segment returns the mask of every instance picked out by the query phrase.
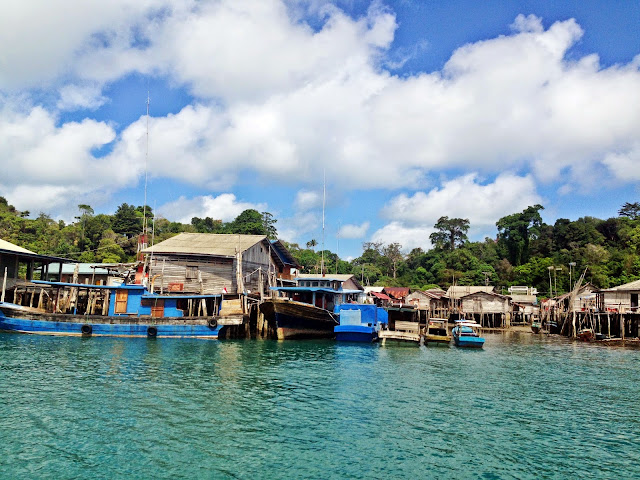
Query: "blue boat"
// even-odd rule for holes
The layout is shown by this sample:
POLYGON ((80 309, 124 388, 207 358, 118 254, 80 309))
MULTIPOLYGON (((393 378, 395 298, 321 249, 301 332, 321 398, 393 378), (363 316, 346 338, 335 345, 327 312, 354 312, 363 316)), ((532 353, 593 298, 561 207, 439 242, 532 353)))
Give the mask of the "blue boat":
POLYGON ((480 326, 477 322, 466 320, 457 320, 452 331, 452 335, 456 346, 463 348, 482 348, 485 342, 485 339, 479 335, 478 330, 480 326))
POLYGON ((337 341, 356 342, 365 342, 370 343, 378 340, 378 333, 383 325, 388 324, 388 314, 386 310, 373 304, 343 304, 335 307, 335 312, 339 317, 339 324, 334 327, 335 336, 337 341))
POLYGON ((107 286, 33 280, 29 288, 17 298, 20 303, 0 302, 0 331, 34 334, 82 336, 162 337, 181 337, 217 339, 223 326, 218 323, 221 295, 160 295, 150 293, 145 286, 136 284, 107 286), (36 308, 32 306, 37 296, 36 308))

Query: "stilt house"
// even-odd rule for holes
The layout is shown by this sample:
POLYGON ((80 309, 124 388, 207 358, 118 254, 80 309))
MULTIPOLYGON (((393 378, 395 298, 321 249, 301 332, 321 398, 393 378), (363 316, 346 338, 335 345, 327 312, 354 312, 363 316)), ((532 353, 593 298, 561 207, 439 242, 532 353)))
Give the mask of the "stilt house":
POLYGON ((216 294, 235 295, 245 293, 267 293, 270 286, 275 286, 280 268, 284 272, 286 259, 281 258, 286 250, 283 245, 274 246, 265 235, 252 235, 190 233, 183 233, 143 250, 146 255, 145 261, 148 267, 149 285, 156 293, 179 292, 205 294, 216 294))
POLYGON ((621 313, 640 313, 639 306, 640 284, 640 279, 632 282, 608 289, 599 290, 597 293, 597 305, 600 310, 605 311, 621 313))
POLYGON ((511 302, 509 297, 491 292, 480 291, 461 297, 461 309, 466 318, 472 317, 483 326, 490 327, 504 327, 510 325, 511 313, 511 302))

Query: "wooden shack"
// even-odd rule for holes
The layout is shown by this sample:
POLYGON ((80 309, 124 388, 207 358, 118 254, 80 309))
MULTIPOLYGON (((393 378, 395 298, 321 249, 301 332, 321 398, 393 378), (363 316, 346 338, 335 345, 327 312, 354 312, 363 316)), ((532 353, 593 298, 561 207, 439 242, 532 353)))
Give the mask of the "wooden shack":
POLYGON ((492 292, 478 291, 461 298, 461 310, 465 318, 472 318, 484 327, 498 328, 503 327, 509 327, 511 318, 511 301, 509 297, 492 292))
POLYGON ((639 308, 640 279, 632 282, 608 289, 602 289, 597 292, 597 305, 601 310, 606 311, 620 313, 640 313, 639 308))
MULTIPOLYGON (((262 235, 215 234, 198 233, 183 233, 143 250, 147 267, 149 287, 157 293, 178 292, 206 294, 214 294, 237 295, 243 293, 266 294, 270 286, 275 286, 280 268, 284 268, 282 259, 267 237, 262 235)), ((277 250, 285 247, 280 245, 277 250)))
POLYGON ((516 323, 521 324, 531 323, 539 318, 540 314, 540 306, 537 299, 537 290, 535 287, 521 286, 511 286, 508 290, 509 294, 507 295, 511 298, 511 302, 513 309, 512 324, 516 323))
POLYGON ((418 310, 425 311, 428 318, 448 316, 446 310, 447 306, 444 297, 446 291, 439 289, 432 289, 427 291, 415 290, 405 297, 406 302, 412 305, 418 310))
POLYGON ((23 284, 34 279, 39 279, 44 280, 48 278, 50 271, 54 271, 59 276, 63 264, 72 261, 67 259, 38 254, 7 241, 0 239, 0 281, 2 285, 1 301, 5 301, 7 292, 11 290, 18 284, 23 284))

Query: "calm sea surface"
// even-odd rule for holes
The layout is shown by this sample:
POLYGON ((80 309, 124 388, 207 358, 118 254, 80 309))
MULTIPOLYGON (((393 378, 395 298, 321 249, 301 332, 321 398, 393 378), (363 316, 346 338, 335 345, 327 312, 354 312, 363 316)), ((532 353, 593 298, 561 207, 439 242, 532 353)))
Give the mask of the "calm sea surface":
POLYGON ((333 342, 217 341, 158 339, 71 338, 0 334, 0 478, 239 478, 243 479, 268 478, 483 478, 640 478, 640 350, 607 348, 530 335, 488 335, 484 351, 435 348, 337 344, 333 342))

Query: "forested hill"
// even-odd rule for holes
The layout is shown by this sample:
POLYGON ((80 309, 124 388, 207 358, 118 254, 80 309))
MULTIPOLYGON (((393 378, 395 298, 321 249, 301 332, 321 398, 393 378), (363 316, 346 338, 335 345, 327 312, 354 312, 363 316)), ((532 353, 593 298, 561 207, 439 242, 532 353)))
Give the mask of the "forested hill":
MULTIPOLYGON (((462 285, 482 285, 486 283, 505 289, 512 285, 535 286, 541 295, 549 295, 550 287, 560 293, 568 291, 571 277, 574 282, 585 271, 585 280, 604 288, 626 283, 640 278, 640 202, 623 204, 618 216, 604 220, 592 217, 584 217, 577 220, 557 219, 553 225, 546 225, 540 217, 541 205, 531 206, 521 212, 506 216, 496 221, 496 237, 479 242, 469 242, 467 235, 470 225, 468 219, 440 217, 429 240, 434 247, 427 251, 417 248, 406 254, 400 244, 364 243, 362 255, 350 262, 340 259, 335 253, 324 250, 325 271, 332 273, 354 273, 365 285, 406 286, 423 289, 436 285, 445 288, 453 282, 462 285)), ((0 196, 0 238, 39 253, 66 257, 83 262, 126 262, 134 259, 144 213, 153 229, 156 243, 180 232, 262 234, 277 238, 276 221, 269 212, 244 211, 234 221, 226 223, 209 218, 194 217, 189 225, 161 218, 153 220, 152 208, 122 204, 113 215, 95 214, 90 205, 80 205, 76 222, 69 224, 53 220, 43 212, 33 220, 27 212, 19 212, 0 196)), ((304 246, 285 243, 302 266, 304 272, 319 272, 322 252, 316 251, 317 241, 311 238, 304 246)))

